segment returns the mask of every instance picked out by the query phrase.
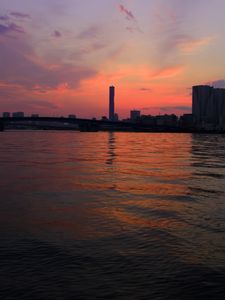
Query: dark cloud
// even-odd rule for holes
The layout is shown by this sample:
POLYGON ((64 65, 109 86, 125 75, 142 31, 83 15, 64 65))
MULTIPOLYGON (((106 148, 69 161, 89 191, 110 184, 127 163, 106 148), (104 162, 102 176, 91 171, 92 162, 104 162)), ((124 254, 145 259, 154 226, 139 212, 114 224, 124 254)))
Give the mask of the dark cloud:
POLYGON ((135 21, 136 20, 132 12, 130 11, 121 4, 120 3, 119 8, 120 12, 125 15, 126 19, 129 20, 135 21))
POLYGON ((162 111, 166 112, 170 112, 170 113, 175 111, 176 110, 180 111, 191 112, 192 108, 189 106, 166 106, 158 108, 162 111))
POLYGON ((10 33, 25 33, 24 29, 20 26, 19 26, 14 23, 10 23, 12 24, 6 25, 0 24, 0 35, 4 35, 10 33))
POLYGON ((176 111, 191 112, 192 108, 189 106, 165 106, 161 107, 144 107, 141 109, 146 111, 153 110, 159 110, 166 113, 174 113, 176 111))
POLYGON ((60 31, 56 30, 55 30, 53 34, 54 37, 58 38, 62 37, 62 33, 60 31))
POLYGON ((137 20, 132 12, 127 9, 124 5, 120 4, 119 7, 119 11, 125 16, 126 20, 130 21, 129 22, 129 26, 126 27, 126 30, 131 33, 133 33, 137 32, 142 33, 142 30, 139 28, 137 20))
POLYGON ((26 18, 31 19, 31 16, 30 15, 26 13, 16 12, 11 12, 10 15, 17 18, 26 18))
POLYGON ((147 92, 152 92, 152 89, 151 88, 147 88, 143 87, 139 89, 140 91, 147 92))

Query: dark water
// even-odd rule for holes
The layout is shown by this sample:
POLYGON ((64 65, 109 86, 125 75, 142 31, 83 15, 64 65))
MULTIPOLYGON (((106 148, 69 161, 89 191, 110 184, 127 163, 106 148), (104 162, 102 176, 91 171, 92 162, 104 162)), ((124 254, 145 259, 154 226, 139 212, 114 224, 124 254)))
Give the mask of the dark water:
POLYGON ((113 133, 42 132, 5 132, 0 134, 0 233, 1 237, 0 252, 0 299, 155 299, 224 299, 225 295, 225 136, 220 135, 113 133))

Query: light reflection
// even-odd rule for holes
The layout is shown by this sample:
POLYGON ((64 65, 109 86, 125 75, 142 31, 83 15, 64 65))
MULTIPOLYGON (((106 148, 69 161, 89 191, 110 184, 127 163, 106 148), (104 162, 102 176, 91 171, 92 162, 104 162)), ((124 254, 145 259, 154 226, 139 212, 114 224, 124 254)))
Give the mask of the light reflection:
MULTIPOLYGON (((225 174, 224 161, 224 137, 210 137, 186 135, 127 133, 46 133, 46 136, 38 132, 33 135, 22 133, 14 148, 13 138, 8 152, 4 149, 2 156, 9 172, 2 173, 1 189, 3 202, 7 208, 12 202, 17 214, 7 213, 2 220, 8 219, 7 226, 29 231, 40 239, 51 239, 60 240, 64 237, 73 240, 96 240, 121 235, 127 236, 131 233, 161 231, 179 241, 182 246, 180 248, 175 244, 170 245, 170 255, 176 256, 182 261, 196 263, 208 260, 210 254, 212 261, 222 261, 220 249, 224 248, 220 232, 225 228, 224 187, 223 183, 225 174), (210 244, 213 236, 214 244, 210 244), (15 148, 15 155, 11 155, 15 148)), ((150 238, 151 234, 146 235, 150 238)))
POLYGON ((115 132, 109 132, 108 135, 108 157, 106 161, 106 164, 111 165, 113 165, 114 162, 116 157, 116 139, 115 132))
POLYGON ((164 229, 175 228, 180 227, 180 228, 184 226, 184 224, 178 220, 171 218, 162 218, 164 217, 155 218, 151 216, 145 217, 140 215, 136 213, 132 213, 126 210, 126 209, 111 207, 110 209, 107 208, 103 209, 99 209, 98 212, 102 215, 106 215, 110 218, 114 218, 115 219, 125 228, 124 226, 126 225, 126 231, 129 227, 129 229, 135 228, 134 229, 140 228, 139 229, 143 228, 158 229, 164 229))
POLYGON ((73 154, 69 156, 67 147, 61 146, 57 156, 63 157, 63 151, 65 151, 66 162, 57 165, 56 171, 59 175, 56 183, 56 177, 49 176, 48 185, 43 191, 47 192, 49 190, 61 192, 63 201, 48 201, 42 210, 48 210, 49 214, 41 221, 40 215, 45 215, 44 211, 35 209, 39 226, 46 226, 49 231, 63 232, 78 238, 89 239, 117 234, 119 230, 130 230, 144 228, 170 229, 185 226, 181 218, 177 218, 186 207, 186 202, 179 200, 188 195, 189 189, 183 181, 192 176, 188 167, 190 152, 190 137, 179 135, 147 134, 118 133, 110 132, 109 133, 81 134, 74 135, 71 150, 73 154), (179 168, 182 161, 183 167, 179 168))

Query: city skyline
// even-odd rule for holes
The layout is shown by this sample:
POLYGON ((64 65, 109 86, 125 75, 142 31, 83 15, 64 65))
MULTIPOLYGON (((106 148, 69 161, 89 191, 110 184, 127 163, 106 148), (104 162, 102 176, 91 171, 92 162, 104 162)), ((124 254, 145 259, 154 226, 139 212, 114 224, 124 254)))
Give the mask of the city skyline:
POLYGON ((220 24, 223 20, 223 11, 225 4, 222 0, 211 1, 207 0, 189 1, 185 3, 178 0, 162 1, 151 0, 135 1, 136 0, 119 1, 109 0, 106 4, 99 0, 89 1, 55 1, 35 2, 3 0, 1 4, 0 25, 0 53, 1 57, 0 98, 1 111, 25 111, 30 114, 37 113, 44 115, 67 115, 72 112, 86 118, 104 116, 108 108, 108 96, 105 89, 112 83, 118 88, 117 102, 119 105, 117 111, 121 118, 127 118, 131 109, 141 110, 145 114, 175 114, 180 115, 191 112, 191 86, 198 84, 210 84, 216 87, 225 87, 223 64, 221 64, 225 47, 223 40, 224 30, 220 24))
MULTIPOLYGON (((163 116, 169 116, 174 115, 177 117, 181 117, 192 116, 196 124, 197 125, 203 128, 206 126, 211 125, 217 126, 220 124, 223 128, 225 121, 225 109, 225 88, 217 88, 213 86, 207 85, 193 85, 192 88, 192 100, 191 113, 185 113, 182 115, 178 116, 173 112, 170 114, 166 114, 162 115, 163 116)), ((108 117, 106 117, 107 114, 98 118, 93 116, 89 119, 96 119, 114 121, 118 121, 119 117, 115 110, 115 101, 116 87, 111 85, 108 91, 108 117)), ((152 117, 156 117, 161 115, 160 113, 155 115, 150 115, 142 114, 142 110, 133 109, 129 111, 129 118, 122 119, 125 121, 129 120, 136 120, 142 116, 143 117, 147 116, 152 117)), ((18 117, 27 117, 29 116, 26 112, 22 111, 18 112, 6 111, 8 112, 0 112, 3 118, 18 117)), ((77 118, 77 115, 69 113, 68 118, 77 118)), ((30 117, 39 117, 39 114, 33 113, 30 117)), ((52 117, 60 117, 65 118, 65 116, 61 114, 62 115, 52 117)), ((50 117, 52 116, 41 116, 44 117, 50 117)))

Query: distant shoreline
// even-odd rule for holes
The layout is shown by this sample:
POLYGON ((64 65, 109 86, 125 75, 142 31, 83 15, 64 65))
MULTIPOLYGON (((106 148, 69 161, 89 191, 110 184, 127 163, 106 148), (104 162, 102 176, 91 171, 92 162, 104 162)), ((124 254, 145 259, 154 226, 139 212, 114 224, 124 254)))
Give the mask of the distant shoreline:
POLYGON ((32 128, 5 128, 4 131, 0 131, 3 132, 19 132, 19 131, 23 132, 27 132, 48 131, 68 131, 73 132, 71 131, 78 132, 86 132, 90 133, 103 132, 110 132, 137 133, 164 133, 185 134, 183 133, 192 134, 225 134, 225 131, 220 131, 192 130, 143 130, 104 130, 83 130, 67 128, 36 128, 38 129, 32 128))

